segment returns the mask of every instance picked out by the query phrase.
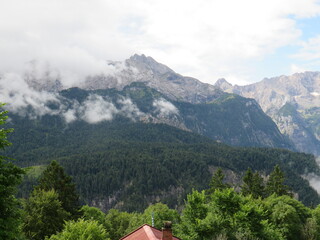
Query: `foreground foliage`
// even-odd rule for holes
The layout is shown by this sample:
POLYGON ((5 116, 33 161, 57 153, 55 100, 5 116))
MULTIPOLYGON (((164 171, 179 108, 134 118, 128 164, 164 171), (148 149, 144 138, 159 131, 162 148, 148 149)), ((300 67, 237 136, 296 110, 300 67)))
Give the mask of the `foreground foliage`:
POLYGON ((48 239, 50 240, 108 240, 106 236, 106 232, 102 225, 98 224, 98 222, 93 220, 85 220, 81 219, 76 222, 74 221, 70 221, 65 224, 64 230, 60 233, 53 235, 48 239))
POLYGON ((67 212, 69 213, 70 217, 75 218, 79 215, 79 211, 80 207, 79 202, 79 197, 77 193, 75 185, 72 181, 71 177, 65 173, 64 169, 56 161, 52 161, 43 172, 39 179, 39 183, 35 188, 47 191, 54 189, 57 193, 58 198, 61 203, 61 207, 67 212))
MULTIPOLYGON (((0 239, 4 239, 8 240, 15 239, 19 234, 20 211, 18 207, 18 202, 15 196, 17 190, 17 186, 20 182, 24 171, 20 168, 16 166, 12 163, 8 161, 6 157, 0 155, 0 239)), ((2 154, 2 152, 6 146, 10 146, 10 143, 7 139, 7 134, 13 131, 11 129, 7 129, 0 127, 0 150, 2 154)), ((0 125, 4 125, 7 118, 6 111, 1 111, 3 104, 0 103, 0 125)))
POLYGON ((43 240, 44 238, 62 230, 65 221, 69 218, 70 214, 64 210, 60 201, 59 200, 59 195, 54 189, 47 191, 40 189, 35 189, 28 200, 27 199, 24 205, 25 217, 23 226, 23 230, 25 235, 28 239, 37 240, 43 240))

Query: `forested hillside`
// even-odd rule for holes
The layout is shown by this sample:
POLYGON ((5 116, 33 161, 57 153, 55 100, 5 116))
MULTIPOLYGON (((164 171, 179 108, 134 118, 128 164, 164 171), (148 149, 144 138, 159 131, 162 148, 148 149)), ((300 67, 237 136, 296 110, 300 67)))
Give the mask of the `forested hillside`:
MULTIPOLYGON (((240 175, 249 167, 260 172, 264 175, 268 175, 275 164, 280 164, 288 177, 288 184, 304 203, 311 205, 317 204, 319 199, 317 194, 301 176, 307 173, 313 172, 318 173, 318 168, 312 155, 291 152, 287 150, 262 148, 238 148, 220 144, 199 135, 184 131, 162 124, 150 124, 134 123, 120 120, 109 123, 91 125, 81 122, 77 124, 84 124, 80 133, 78 127, 65 129, 62 135, 41 133, 47 135, 47 139, 37 138, 29 139, 29 146, 40 146, 33 149, 23 149, 19 143, 14 144, 7 153, 15 157, 21 166, 45 165, 50 161, 56 159, 74 179, 83 202, 106 209, 113 207, 130 211, 143 210, 149 203, 160 201, 166 203, 172 207, 177 207, 182 204, 185 196, 192 188, 201 189, 207 187, 212 174, 211 169, 218 167, 230 170, 236 175, 240 175)), ((22 193, 24 197, 36 178, 34 173, 22 187, 22 193)), ((25 127, 24 129, 33 129, 25 127)))

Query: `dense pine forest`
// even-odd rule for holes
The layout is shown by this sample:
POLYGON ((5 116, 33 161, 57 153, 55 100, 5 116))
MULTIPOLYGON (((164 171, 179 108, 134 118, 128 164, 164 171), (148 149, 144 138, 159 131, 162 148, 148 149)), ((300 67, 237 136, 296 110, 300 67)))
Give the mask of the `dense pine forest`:
MULTIPOLYGON (((11 133, 14 144, 5 152, 9 156, 16 157, 18 166, 27 167, 28 171, 20 188, 18 197, 27 197, 44 167, 53 160, 57 160, 74 180, 82 203, 98 206, 105 210, 115 207, 127 211, 141 211, 156 199, 160 198, 162 202, 167 204, 171 207, 178 207, 183 204, 185 196, 193 189, 205 189, 215 168, 220 167, 237 176, 235 181, 240 178, 245 170, 249 167, 260 172, 266 176, 272 171, 273 166, 279 164, 288 177, 287 184, 299 195, 299 200, 308 205, 317 205, 320 200, 315 190, 310 187, 308 181, 300 177, 306 173, 319 171, 318 167, 313 156, 308 154, 296 153, 284 149, 231 147, 214 141, 202 136, 162 124, 152 124, 134 123, 121 118, 116 121, 92 125, 81 122, 71 126, 63 132, 51 130, 47 133, 42 132, 43 126, 47 119, 53 119, 44 117, 39 124, 38 133, 33 133, 34 138, 29 140, 26 136, 27 144, 20 144, 15 139, 15 133, 11 133), (37 145, 36 149, 29 146, 37 145), (43 139, 43 135, 49 136, 43 139)), ((22 124, 15 132, 20 131, 27 136, 30 129, 35 129, 22 124)))

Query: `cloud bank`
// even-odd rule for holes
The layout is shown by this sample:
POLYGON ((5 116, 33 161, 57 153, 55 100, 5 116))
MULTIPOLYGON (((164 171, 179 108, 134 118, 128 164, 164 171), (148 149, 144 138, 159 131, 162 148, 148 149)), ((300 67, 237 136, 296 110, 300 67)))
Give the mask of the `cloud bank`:
MULTIPOLYGON (((308 19, 318 17, 320 13, 320 7, 317 0, 273 0, 265 1, 245 0, 241 1, 233 0, 220 1, 202 0, 197 1, 185 0, 164 1, 148 0, 140 0, 132 1, 128 0, 110 1, 94 0, 90 1, 80 0, 61 0, 51 1, 47 0, 11 1, 0 0, 2 12, 0 16, 0 73, 20 73, 24 71, 28 62, 35 60, 44 64, 49 64, 52 69, 58 70, 64 84, 71 85, 89 75, 107 72, 106 60, 123 60, 135 53, 144 53, 168 65, 181 74, 195 77, 203 81, 212 83, 222 76, 229 80, 240 79, 248 80, 256 74, 252 65, 275 53, 283 47, 295 45, 300 49, 305 48, 308 53, 309 47, 300 45, 303 34, 303 26, 299 23, 301 19, 308 19)), ((314 57, 319 53, 317 37, 313 36, 314 40, 302 40, 315 50, 314 57)))
POLYGON ((92 124, 98 123, 104 121, 112 121, 116 115, 120 115, 135 121, 144 115, 134 103, 130 99, 122 97, 115 103, 96 94, 90 94, 81 104, 76 100, 65 99, 56 92, 38 91, 30 87, 22 77, 18 74, 9 74, 5 74, 0 77, 0 90, 1 102, 7 103, 6 107, 10 112, 33 119, 47 115, 61 115, 68 124, 77 120, 82 120, 92 124))

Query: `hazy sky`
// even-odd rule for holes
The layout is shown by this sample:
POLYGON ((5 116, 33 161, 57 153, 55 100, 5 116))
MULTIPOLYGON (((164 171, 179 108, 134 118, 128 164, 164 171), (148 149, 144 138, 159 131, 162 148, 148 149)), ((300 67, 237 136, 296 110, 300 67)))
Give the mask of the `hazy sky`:
POLYGON ((315 0, 201 0, 194 1, 182 0, 62 0, 0 0, 1 11, 0 18, 0 73, 23 71, 31 60, 35 60, 63 72, 76 76, 103 72, 106 64, 105 60, 123 60, 136 53, 150 56, 181 74, 195 77, 204 82, 214 83, 218 78, 223 77, 233 83, 241 84, 259 81, 264 77, 270 77, 308 70, 316 71, 320 69, 320 2, 315 0))

